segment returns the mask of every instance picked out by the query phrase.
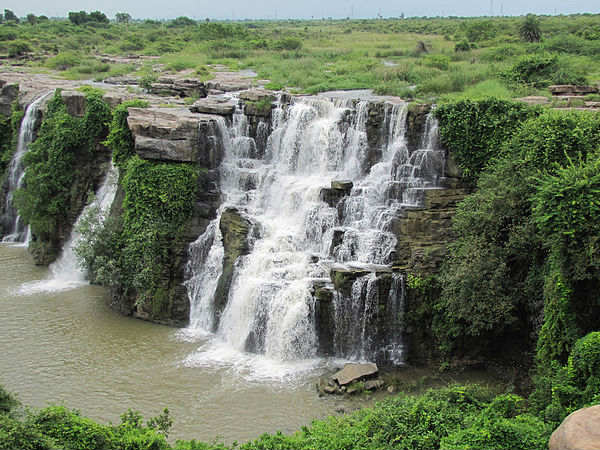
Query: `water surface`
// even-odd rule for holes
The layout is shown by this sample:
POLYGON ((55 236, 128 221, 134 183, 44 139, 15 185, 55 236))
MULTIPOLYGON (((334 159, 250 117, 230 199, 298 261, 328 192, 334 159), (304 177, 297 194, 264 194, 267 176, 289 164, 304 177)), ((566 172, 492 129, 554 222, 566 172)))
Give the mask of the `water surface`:
MULTIPOLYGON (((108 293, 103 287, 85 285, 69 290, 53 291, 27 290, 33 281, 46 279, 51 276, 47 268, 36 267, 24 247, 0 244, 0 384, 17 395, 24 404, 38 408, 53 404, 63 404, 101 422, 118 422, 120 414, 130 408, 138 410, 148 417, 159 414, 164 407, 168 407, 174 419, 172 438, 210 440, 220 435, 228 442, 252 439, 264 432, 284 431, 291 432, 315 419, 334 414, 336 409, 353 407, 346 400, 339 398, 318 398, 314 386, 317 371, 296 378, 288 365, 285 369, 263 358, 240 355, 240 364, 231 364, 231 355, 223 355, 228 364, 218 364, 217 354, 204 362, 196 356, 205 344, 201 336, 190 337, 178 330, 122 316, 110 310, 106 304, 108 293), (273 379, 269 379, 269 370, 273 370, 273 379)), ((219 348, 211 342, 211 351, 218 352, 219 348)))

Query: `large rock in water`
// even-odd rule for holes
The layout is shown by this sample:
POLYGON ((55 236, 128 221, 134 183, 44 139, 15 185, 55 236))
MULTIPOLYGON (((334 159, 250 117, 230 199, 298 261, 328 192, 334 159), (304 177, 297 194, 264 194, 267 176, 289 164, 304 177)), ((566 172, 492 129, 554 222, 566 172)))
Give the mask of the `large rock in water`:
POLYGON ((246 218, 235 208, 227 208, 221 215, 219 226, 222 236, 224 250, 223 265, 223 269, 215 291, 215 328, 218 327, 220 316, 226 306, 233 277, 235 263, 239 257, 248 254, 250 250, 248 237, 251 229, 251 222, 246 218))
POLYGON ((378 372, 378 368, 376 364, 372 363, 350 363, 345 365, 343 369, 333 375, 332 379, 336 381, 341 386, 348 385, 354 381, 358 381, 375 376, 378 372))
POLYGON ((578 410, 569 415, 553 433, 549 442, 549 450, 600 450, 600 405, 578 410))

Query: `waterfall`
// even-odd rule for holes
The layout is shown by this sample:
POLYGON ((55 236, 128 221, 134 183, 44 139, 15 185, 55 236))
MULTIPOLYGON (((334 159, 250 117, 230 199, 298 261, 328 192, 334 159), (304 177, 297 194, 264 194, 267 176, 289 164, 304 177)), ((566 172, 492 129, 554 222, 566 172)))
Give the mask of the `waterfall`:
POLYGON ((29 232, 13 204, 13 199, 15 191, 22 187, 23 183, 25 170, 23 160, 24 155, 27 153, 29 144, 33 141, 38 111, 42 103, 52 92, 48 92, 38 98, 27 107, 21 123, 16 150, 11 160, 8 168, 7 187, 7 193, 2 214, 2 222, 5 230, 10 230, 10 233, 3 237, 2 242, 28 242, 27 237, 29 232))
POLYGON ((360 360, 380 359, 397 364, 402 362, 401 320, 404 297, 404 278, 389 268, 396 243, 390 224, 405 208, 421 204, 423 189, 436 187, 443 165, 443 152, 436 148, 437 125, 432 115, 427 119, 426 132, 420 149, 410 152, 406 142, 407 103, 385 104, 385 134, 378 162, 370 160, 367 136, 368 101, 307 97, 292 99, 290 104, 279 104, 272 114, 272 128, 263 158, 256 155, 254 141, 248 137, 243 116, 237 112, 230 124, 220 117, 218 123, 225 150, 220 183, 225 200, 221 210, 233 206, 249 220, 257 230, 251 237, 252 244, 249 253, 238 258, 226 304, 213 335, 215 287, 220 274, 224 251, 217 218, 190 248, 187 285, 191 306, 191 329, 201 329, 210 340, 185 361, 191 365, 234 362, 244 358, 258 364, 256 359, 296 364, 300 361, 313 361, 317 354, 318 338, 315 326, 315 301, 312 291, 316 279, 329 284, 330 270, 341 267, 362 270, 365 275, 355 278, 350 295, 334 293, 333 307, 335 316, 334 356, 360 360), (353 185, 349 194, 333 207, 322 200, 322 191, 328 189, 333 180, 351 180, 353 185), (383 339, 383 330, 394 334, 383 339), (385 317, 378 312, 384 308, 385 317))
POLYGON ((101 226, 108 215, 117 190, 118 170, 111 161, 109 170, 101 186, 91 202, 87 204, 73 226, 73 230, 69 238, 65 243, 60 257, 50 265, 50 275, 48 279, 22 284, 19 294, 29 294, 35 292, 52 292, 72 289, 82 285, 87 284, 85 271, 80 267, 75 252, 75 248, 82 238, 81 234, 77 231, 82 221, 91 215, 98 215, 98 226, 101 226))

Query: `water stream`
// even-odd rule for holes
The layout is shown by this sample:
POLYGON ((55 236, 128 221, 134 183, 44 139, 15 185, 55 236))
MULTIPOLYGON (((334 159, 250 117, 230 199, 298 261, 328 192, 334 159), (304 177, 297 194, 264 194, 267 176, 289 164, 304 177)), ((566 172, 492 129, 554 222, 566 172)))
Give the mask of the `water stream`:
MULTIPOLYGON (((264 155, 258 154, 244 124, 244 116, 238 112, 230 125, 222 118, 219 124, 226 154, 221 169, 221 189, 225 199, 223 208, 234 207, 254 225, 250 240, 251 252, 237 261, 226 307, 216 327, 213 307, 216 284, 221 273, 223 249, 217 218, 191 247, 187 284, 191 307, 191 326, 181 334, 189 339, 193 334, 212 337, 186 360, 189 366, 231 365, 254 377, 277 375, 285 377, 311 370, 325 363, 318 357, 312 289, 315 280, 329 281, 329 271, 335 267, 370 269, 372 274, 356 279, 352 302, 361 316, 368 316, 375 294, 375 272, 390 265, 396 240, 391 231, 391 221, 407 207, 417 206, 422 202, 423 190, 436 187, 443 170, 444 154, 436 145, 437 125, 432 116, 428 117, 421 148, 409 152, 406 141, 407 104, 386 104, 384 129, 386 136, 378 161, 369 160, 367 137, 368 102, 342 98, 312 98, 295 98, 290 105, 279 105, 273 112, 272 129, 264 155), (352 191, 334 208, 323 201, 321 193, 334 180, 352 180, 352 191), (336 231, 339 239, 333 244, 336 231)), ((374 352, 386 352, 387 361, 402 363, 402 347, 398 325, 390 324, 397 334, 377 349, 369 347, 372 331, 362 327, 357 336, 346 335, 344 344, 338 345, 334 356, 353 359, 372 359, 374 352)), ((390 310, 399 311, 404 297, 400 274, 393 274, 390 310)), ((337 317, 340 321, 361 319, 337 317)))
POLYGON ((78 231, 81 222, 93 214, 97 219, 93 222, 101 226, 109 212, 117 190, 118 170, 111 162, 109 170, 101 186, 91 202, 85 207, 74 225, 72 233, 64 245, 61 254, 58 259, 49 266, 50 276, 46 279, 24 283, 18 292, 25 295, 45 291, 56 292, 70 289, 87 284, 86 273, 80 266, 75 252, 75 248, 81 239, 81 235, 78 231))
POLYGON ((35 101, 28 105, 22 120, 19 132, 17 144, 17 148, 9 164, 6 191, 7 193, 1 217, 2 223, 5 230, 11 231, 2 238, 2 242, 28 242, 29 231, 19 215, 13 202, 14 194, 16 190, 22 187, 24 179, 25 170, 23 158, 29 149, 29 144, 33 141, 38 113, 39 109, 43 102, 51 93, 51 91, 39 97, 35 101))

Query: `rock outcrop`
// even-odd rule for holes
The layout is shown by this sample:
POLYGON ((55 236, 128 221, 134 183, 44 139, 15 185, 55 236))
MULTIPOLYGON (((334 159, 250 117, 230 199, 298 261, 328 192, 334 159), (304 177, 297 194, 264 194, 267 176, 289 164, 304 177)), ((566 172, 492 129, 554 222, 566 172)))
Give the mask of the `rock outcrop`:
POLYGON ((226 306, 234 271, 234 267, 239 257, 248 254, 250 250, 249 236, 252 224, 236 208, 227 208, 221 215, 219 226, 222 235, 224 248, 223 269, 216 288, 215 295, 215 326, 218 326, 220 316, 226 306))
POLYGON ((0 80, 0 115, 9 116, 11 113, 12 104, 18 99, 19 91, 19 84, 12 84, 8 83, 4 80, 0 80))
POLYGON ((552 433, 549 443, 549 450, 600 450, 600 405, 590 407, 578 410, 569 415, 556 430, 552 433))
POLYGON ((196 101, 190 108, 190 111, 197 113, 214 114, 226 116, 232 115, 236 107, 238 102, 234 99, 226 97, 214 95, 211 95, 196 101))
POLYGON ((205 168, 216 168, 219 164, 222 157, 222 148, 216 134, 214 117, 202 114, 195 114, 184 108, 129 108, 128 125, 134 137, 135 143, 135 150, 140 158, 145 159, 162 161, 195 162, 205 168))

